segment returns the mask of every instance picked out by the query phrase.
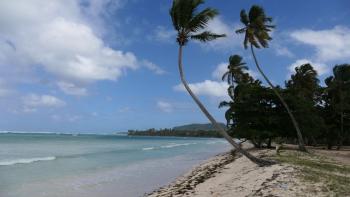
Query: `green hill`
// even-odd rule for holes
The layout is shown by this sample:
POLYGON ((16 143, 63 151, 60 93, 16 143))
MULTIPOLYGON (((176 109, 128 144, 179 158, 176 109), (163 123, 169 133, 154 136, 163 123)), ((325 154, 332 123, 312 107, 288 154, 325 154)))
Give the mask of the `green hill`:
MULTIPOLYGON (((191 124, 179 126, 174 127, 173 130, 178 131, 200 131, 198 130, 205 131, 214 131, 216 130, 212 124, 210 123, 206 123, 208 124, 191 124)), ((225 128, 226 127, 225 124, 221 123, 219 123, 221 126, 225 128)))

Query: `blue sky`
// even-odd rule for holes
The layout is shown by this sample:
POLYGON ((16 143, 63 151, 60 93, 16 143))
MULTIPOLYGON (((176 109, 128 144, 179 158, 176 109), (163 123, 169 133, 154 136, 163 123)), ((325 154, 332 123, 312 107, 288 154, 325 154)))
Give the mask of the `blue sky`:
MULTIPOLYGON (((168 11, 171 4, 171 0, 74 0, 70 1, 56 0, 49 1, 33 0, 0 1, 0 107, 3 111, 0 115, 0 130, 25 131, 88 132, 99 132, 103 133, 133 129, 161 128, 196 122, 203 123, 207 121, 181 87, 177 67, 177 52, 178 48, 168 11)), ((208 108, 219 121, 223 121, 224 110, 217 109, 218 103, 226 98, 226 85, 218 79, 226 65, 228 57, 233 54, 241 55, 250 68, 251 75, 258 77, 249 52, 242 48, 242 37, 235 34, 234 30, 241 26, 239 19, 240 9, 249 9, 251 5, 256 4, 263 6, 267 14, 273 17, 277 28, 273 33, 274 40, 270 43, 270 48, 257 51, 258 58, 267 74, 275 84, 283 85, 294 67, 310 61, 323 79, 330 74, 332 65, 350 62, 350 4, 348 0, 340 1, 313 0, 305 1, 254 1, 208 0, 204 6, 210 6, 218 9, 221 15, 209 24, 208 29, 220 33, 226 33, 228 37, 206 44, 192 42, 187 45, 184 51, 184 63, 187 79, 208 108)))

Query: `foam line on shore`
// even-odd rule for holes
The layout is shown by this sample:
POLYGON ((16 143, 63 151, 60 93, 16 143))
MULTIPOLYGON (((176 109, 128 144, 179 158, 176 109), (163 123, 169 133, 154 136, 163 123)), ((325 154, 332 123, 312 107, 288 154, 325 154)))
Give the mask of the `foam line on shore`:
POLYGON ((0 166, 9 166, 17 164, 27 164, 35 162, 44 161, 49 161, 54 160, 57 158, 54 156, 51 156, 47 157, 42 157, 28 158, 24 158, 9 160, 0 161, 0 166))

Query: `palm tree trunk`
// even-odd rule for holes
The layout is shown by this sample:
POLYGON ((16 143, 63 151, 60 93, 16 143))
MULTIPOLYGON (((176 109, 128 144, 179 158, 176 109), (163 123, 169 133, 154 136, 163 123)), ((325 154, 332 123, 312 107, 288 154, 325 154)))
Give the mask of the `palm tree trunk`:
POLYGON ((344 114, 343 110, 341 110, 340 119, 341 128, 340 133, 338 136, 338 141, 337 150, 341 150, 340 149, 342 145, 343 140, 344 128, 344 114))
POLYGON ((342 144, 343 137, 344 131, 344 108, 343 106, 344 100, 342 92, 343 91, 342 84, 340 84, 340 134, 338 136, 338 143, 337 150, 339 150, 341 148, 342 144))
POLYGON ((294 116, 289 108, 287 104, 277 90, 264 73, 260 67, 257 60, 253 47, 253 45, 250 45, 251 51, 257 68, 263 77, 269 85, 280 100, 283 105, 287 111, 291 119, 297 133, 298 140, 299 144, 299 150, 302 151, 307 152, 306 148, 305 147, 302 135, 298 124, 294 116))
POLYGON ((182 52, 183 46, 181 45, 180 44, 179 49, 178 64, 181 81, 187 91, 198 106, 200 109, 213 125, 224 138, 239 152, 245 156, 250 160, 260 166, 265 166, 274 164, 275 162, 258 158, 252 155, 248 152, 241 148, 238 143, 235 142, 227 133, 225 129, 220 126, 212 116, 205 107, 196 96, 189 87, 184 75, 182 61, 182 52))

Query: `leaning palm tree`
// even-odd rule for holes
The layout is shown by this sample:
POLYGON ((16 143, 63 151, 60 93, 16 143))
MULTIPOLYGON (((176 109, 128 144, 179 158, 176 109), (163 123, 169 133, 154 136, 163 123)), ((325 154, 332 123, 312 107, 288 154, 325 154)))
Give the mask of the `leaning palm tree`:
POLYGON ((250 46, 251 52, 253 56, 256 66, 258 70, 280 100, 283 105, 286 109, 289 115, 296 130, 299 144, 299 150, 306 151, 304 144, 302 135, 298 124, 295 118, 287 104, 278 91, 265 74, 262 70, 258 62, 254 51, 254 47, 257 48, 268 48, 268 42, 272 39, 269 34, 275 26, 270 24, 272 23, 272 18, 265 15, 264 9, 261 6, 253 5, 250 10, 248 16, 244 8, 240 14, 240 19, 242 23, 243 23, 245 27, 237 30, 236 33, 245 34, 244 43, 243 43, 246 50, 248 47, 248 43, 250 46))
POLYGON ((264 160, 259 158, 255 157, 243 149, 229 136, 224 128, 220 126, 217 122, 193 92, 186 81, 183 70, 182 59, 182 54, 183 48, 190 39, 197 40, 203 42, 214 40, 221 37, 226 36, 223 34, 216 34, 212 32, 203 30, 207 27, 208 22, 215 17, 218 13, 215 9, 207 8, 199 12, 197 12, 199 5, 205 2, 202 0, 173 0, 172 6, 170 10, 170 13, 174 27, 177 32, 177 41, 179 45, 179 49, 178 64, 181 81, 187 91, 198 106, 205 115, 218 131, 229 143, 235 147, 235 149, 244 155, 252 161, 260 166, 268 165, 273 164, 273 162, 264 160))

